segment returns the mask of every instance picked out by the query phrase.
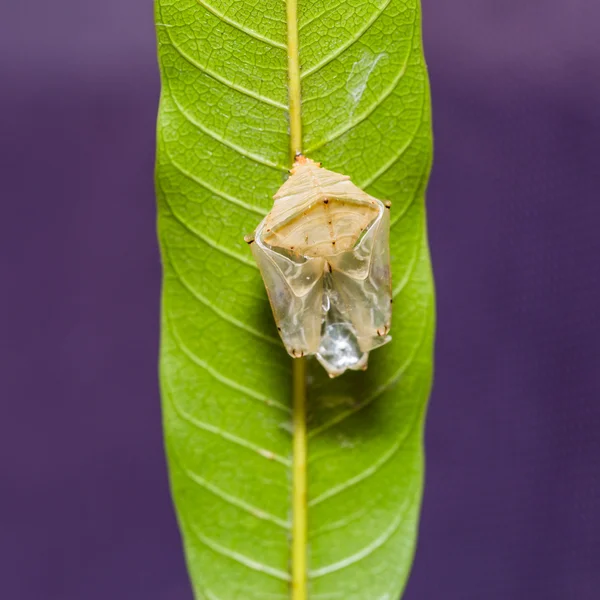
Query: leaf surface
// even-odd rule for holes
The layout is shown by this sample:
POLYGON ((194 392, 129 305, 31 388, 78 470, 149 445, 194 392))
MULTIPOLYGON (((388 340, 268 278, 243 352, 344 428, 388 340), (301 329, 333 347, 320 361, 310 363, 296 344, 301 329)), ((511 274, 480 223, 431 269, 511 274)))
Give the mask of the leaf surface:
MULTIPOLYGON (((162 316, 161 373, 165 434, 173 494, 196 598, 212 600, 289 598, 291 451, 291 363, 278 338, 260 275, 242 235, 252 231, 267 211, 290 166, 287 67, 286 8, 284 0, 156 0, 156 18, 162 86, 158 125, 157 186, 160 240, 164 269, 162 316)), ((417 0, 299 0, 299 24, 304 153, 331 169, 348 175, 371 195, 392 202, 391 252, 394 283, 393 342, 372 353, 369 370, 330 381, 317 364, 310 364, 309 407, 309 598, 351 600, 396 599, 404 587, 414 551, 423 476, 422 438, 424 414, 431 381, 434 310, 424 208, 424 192, 431 162, 430 106, 427 77, 421 46, 420 11, 417 0)))

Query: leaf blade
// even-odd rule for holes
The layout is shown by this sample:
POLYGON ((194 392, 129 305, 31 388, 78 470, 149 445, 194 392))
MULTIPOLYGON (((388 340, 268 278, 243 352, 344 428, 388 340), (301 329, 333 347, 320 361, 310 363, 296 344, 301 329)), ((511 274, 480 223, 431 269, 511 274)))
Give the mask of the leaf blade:
MULTIPOLYGON (((156 16, 163 89, 158 127, 157 192, 159 203, 159 231, 164 267, 161 379, 166 440, 172 483, 191 576, 197 598, 284 598, 288 597, 290 436, 291 368, 274 329, 258 274, 242 239, 270 208, 270 198, 283 181, 289 153, 284 4, 269 0, 257 6, 242 0, 156 0, 156 16)), ((370 370, 330 383, 318 370, 312 373, 309 451, 310 596, 358 600, 366 597, 395 598, 404 586, 412 558, 422 486, 422 432, 425 407, 431 380, 431 357, 434 321, 432 284, 425 227, 424 194, 431 158, 431 143, 428 86, 420 39, 419 6, 415 0, 381 0, 352 7, 350 3, 300 2, 300 54, 302 73, 304 144, 314 158, 334 170, 347 174, 373 196, 393 200, 391 244, 395 299, 392 344, 373 353, 370 370)))

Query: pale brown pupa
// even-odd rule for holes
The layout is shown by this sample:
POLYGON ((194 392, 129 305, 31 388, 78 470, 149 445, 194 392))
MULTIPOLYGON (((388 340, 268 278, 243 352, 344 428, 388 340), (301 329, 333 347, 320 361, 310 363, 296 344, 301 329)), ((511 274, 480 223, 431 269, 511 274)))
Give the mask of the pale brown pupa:
POLYGON ((366 369, 369 351, 390 341, 391 309, 391 288, 389 242, 389 205, 367 194, 351 182, 349 177, 325 169, 310 159, 299 155, 288 179, 275 194, 273 208, 259 225, 252 236, 247 237, 263 278, 280 335, 289 354, 294 357, 315 355, 332 378, 348 369, 366 369))

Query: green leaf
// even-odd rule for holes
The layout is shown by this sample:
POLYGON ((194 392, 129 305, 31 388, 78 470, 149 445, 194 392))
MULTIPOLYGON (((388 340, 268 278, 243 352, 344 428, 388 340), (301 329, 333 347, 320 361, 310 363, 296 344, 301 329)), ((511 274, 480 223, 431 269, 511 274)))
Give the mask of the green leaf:
MULTIPOLYGON (((279 340, 259 273, 244 239, 271 207, 272 196, 286 178, 290 162, 286 5, 284 0, 156 0, 156 17, 162 87, 158 124, 157 185, 159 232, 164 269, 160 368, 165 434, 173 493, 196 598, 211 600, 283 600, 289 597, 290 571, 292 440, 291 429, 292 365, 279 340)), ((308 580, 311 600, 347 600, 396 599, 406 584, 415 545, 423 477, 423 422, 431 382, 434 301, 426 232, 424 194, 431 161, 431 131, 428 83, 421 43, 419 0, 298 0, 304 153, 329 169, 350 175, 355 183, 377 198, 392 201, 391 249, 395 299, 391 343, 372 353, 368 370, 329 381, 318 364, 310 364, 308 411, 308 580)))

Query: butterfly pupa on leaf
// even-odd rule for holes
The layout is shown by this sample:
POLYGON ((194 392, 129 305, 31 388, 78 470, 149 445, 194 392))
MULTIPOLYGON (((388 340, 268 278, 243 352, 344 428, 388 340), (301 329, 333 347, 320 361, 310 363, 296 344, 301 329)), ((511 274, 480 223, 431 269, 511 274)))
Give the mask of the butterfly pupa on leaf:
POLYGON ((390 341, 391 310, 392 305, 389 243, 389 204, 372 197, 353 184, 349 177, 321 168, 320 164, 299 155, 288 179, 275 194, 273 208, 258 226, 253 235, 247 237, 264 281, 278 330, 288 353, 294 358, 314 354, 332 378, 348 370, 366 369, 369 351, 390 341))

